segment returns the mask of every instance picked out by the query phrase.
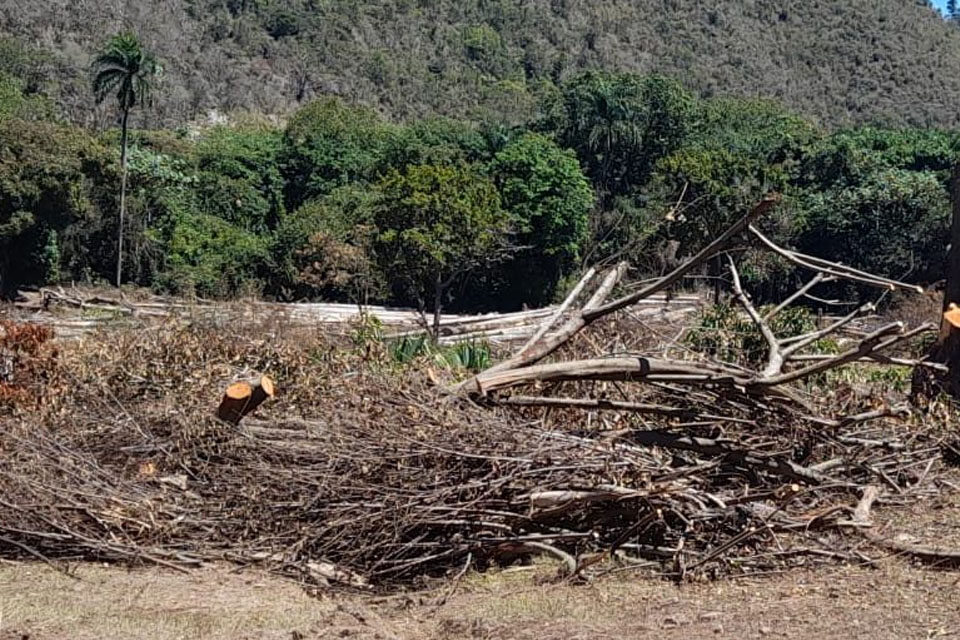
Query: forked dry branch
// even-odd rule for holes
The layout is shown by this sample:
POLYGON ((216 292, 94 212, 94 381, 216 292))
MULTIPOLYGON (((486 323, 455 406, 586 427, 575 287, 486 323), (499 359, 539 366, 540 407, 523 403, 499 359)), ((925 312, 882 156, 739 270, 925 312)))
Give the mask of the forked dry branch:
MULTIPOLYGON (((607 381, 658 383, 694 387, 751 404, 761 397, 805 409, 805 405, 790 385, 854 362, 898 365, 921 362, 887 355, 893 348, 925 332, 935 330, 934 324, 925 324, 909 329, 897 321, 878 327, 837 354, 802 354, 817 342, 833 336, 855 320, 875 311, 875 304, 868 303, 818 329, 797 335, 776 336, 770 322, 797 300, 809 295, 816 285, 842 279, 877 287, 918 291, 918 287, 874 275, 833 262, 781 248, 759 232, 753 223, 780 200, 775 194, 762 200, 754 209, 680 267, 634 293, 612 301, 606 301, 627 269, 622 264, 608 271, 588 301, 553 335, 548 332, 558 319, 552 316, 537 334, 513 356, 460 384, 458 390, 494 402, 501 401, 496 392, 532 385, 555 385, 566 382, 607 381), (565 345, 590 324, 619 311, 673 285, 705 262, 725 252, 744 230, 759 238, 765 247, 783 257, 815 271, 813 278, 763 315, 744 290, 736 264, 728 254, 732 294, 764 340, 767 353, 763 368, 749 371, 708 357, 681 360, 637 354, 601 354, 602 357, 536 364, 565 345)), ((542 406, 588 409, 638 410, 636 403, 612 403, 603 399, 566 399, 561 403, 540 402, 542 406)), ((567 310, 589 278, 582 280, 561 307, 567 310)), ((843 416, 813 418, 821 423, 843 422, 843 416)), ((688 411, 684 406, 660 408, 661 416, 664 410, 688 411)))

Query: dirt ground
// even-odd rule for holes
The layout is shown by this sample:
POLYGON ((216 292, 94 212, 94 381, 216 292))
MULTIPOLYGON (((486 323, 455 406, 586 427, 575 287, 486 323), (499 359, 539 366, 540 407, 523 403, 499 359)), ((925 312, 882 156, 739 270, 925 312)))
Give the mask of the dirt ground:
POLYGON ((622 638, 935 638, 960 636, 960 577, 957 573, 913 566, 902 559, 888 558, 873 568, 851 566, 789 573, 776 576, 678 587, 656 580, 623 577, 606 579, 590 585, 538 585, 533 575, 546 568, 470 577, 441 604, 443 593, 375 599, 361 596, 311 597, 294 584, 256 572, 237 573, 219 566, 184 575, 160 569, 130 571, 93 565, 77 566, 75 580, 40 564, 7 564, 0 566, 0 640, 134 639, 165 640, 194 638, 227 639, 273 639, 358 638, 367 639, 526 638, 540 640, 622 638))
MULTIPOLYGON (((863 551, 876 560, 875 564, 798 570, 767 576, 679 586, 629 573, 612 576, 584 585, 545 583, 556 568, 546 563, 484 574, 468 574, 462 581, 422 593, 385 597, 308 594, 296 583, 255 571, 238 571, 227 566, 213 566, 186 574, 156 568, 131 570, 92 564, 74 565, 71 578, 41 563, 0 562, 0 640, 172 640, 201 638, 215 640, 311 640, 323 638, 354 638, 361 640, 527 639, 532 640, 597 640, 609 638, 726 638, 869 639, 960 638, 960 571, 928 568, 865 546, 863 551)), ((884 535, 960 548, 960 492, 947 492, 936 498, 877 515, 877 525, 884 535)))

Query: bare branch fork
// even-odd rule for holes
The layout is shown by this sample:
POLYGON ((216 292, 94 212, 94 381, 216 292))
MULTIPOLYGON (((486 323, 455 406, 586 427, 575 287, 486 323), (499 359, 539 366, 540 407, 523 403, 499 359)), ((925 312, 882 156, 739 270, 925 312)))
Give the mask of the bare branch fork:
MULTIPOLYGON (((592 268, 536 334, 515 355, 458 385, 457 390, 494 403, 587 410, 606 410, 655 415, 667 418, 694 419, 703 412, 666 404, 590 398, 496 397, 497 392, 518 387, 569 382, 624 381, 698 389, 727 398, 737 397, 741 407, 753 406, 762 397, 800 407, 798 416, 812 424, 826 425, 849 424, 849 418, 813 417, 789 385, 843 365, 861 362, 900 365, 915 362, 882 353, 933 327, 927 324, 909 330, 900 323, 891 323, 877 328, 839 354, 806 355, 801 352, 876 309, 872 303, 864 304, 821 328, 799 335, 777 336, 770 323, 782 311, 802 298, 809 298, 817 285, 842 279, 887 289, 923 290, 918 287, 885 278, 837 263, 782 248, 756 229, 754 222, 778 204, 780 197, 772 194, 759 202, 753 209, 675 270, 622 297, 606 301, 623 276, 627 265, 621 264, 607 271, 589 299, 577 310, 570 311, 596 274, 592 268), (703 357, 697 361, 624 355, 539 364, 584 329, 600 319, 627 308, 675 284, 705 262, 728 251, 730 243, 746 231, 755 236, 764 247, 799 266, 815 271, 813 277, 765 314, 761 314, 745 292, 734 261, 729 259, 732 293, 763 338, 767 347, 766 362, 758 372, 703 357), (554 331, 564 313, 569 318, 554 331)), ((889 416, 889 411, 857 416, 854 422, 889 416)), ((711 418, 723 422, 722 415, 711 418)))
POLYGON ((760 201, 752 210, 699 252, 674 270, 638 291, 610 302, 604 303, 625 272, 626 265, 621 263, 607 273, 602 282, 588 302, 552 335, 533 343, 528 343, 515 355, 460 385, 459 389, 484 395, 482 376, 493 373, 532 365, 553 353, 575 335, 595 321, 632 305, 670 287, 707 260, 723 252, 729 242, 748 228, 752 222, 772 209, 781 199, 779 195, 771 195, 760 201))
MULTIPOLYGON (((898 289, 910 290, 919 293, 923 293, 923 288, 872 274, 838 263, 783 248, 778 245, 761 233, 752 223, 748 228, 750 232, 772 251, 791 262, 834 279, 842 279, 893 290, 898 289)), ((806 295, 807 291, 800 295, 806 295)))

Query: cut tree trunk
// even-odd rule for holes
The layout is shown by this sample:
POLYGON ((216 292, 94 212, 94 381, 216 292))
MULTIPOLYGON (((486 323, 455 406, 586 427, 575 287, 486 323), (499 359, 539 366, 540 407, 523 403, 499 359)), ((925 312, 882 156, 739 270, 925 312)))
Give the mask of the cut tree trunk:
POLYGON ((217 410, 217 416, 221 419, 235 425, 239 423, 245 416, 252 412, 269 397, 274 397, 274 383, 269 377, 264 375, 253 379, 235 382, 228 386, 217 410))
POLYGON ((947 267, 939 335, 928 355, 928 361, 947 365, 947 372, 942 372, 926 367, 916 367, 913 373, 911 395, 915 403, 925 404, 942 392, 946 392, 955 399, 960 399, 960 329, 957 325, 957 314, 953 312, 955 305, 960 305, 960 163, 953 168, 951 180, 952 219, 947 267))
POLYGON ((434 303, 432 329, 431 331, 433 343, 438 345, 440 336, 440 328, 442 312, 443 294, 443 283, 440 275, 437 275, 434 296, 434 303))

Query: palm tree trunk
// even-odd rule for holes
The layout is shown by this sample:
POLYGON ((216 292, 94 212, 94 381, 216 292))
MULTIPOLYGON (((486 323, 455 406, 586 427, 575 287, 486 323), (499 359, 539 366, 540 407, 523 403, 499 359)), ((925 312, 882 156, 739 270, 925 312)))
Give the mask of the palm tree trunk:
POLYGON ((437 273, 434 295, 434 309, 433 318, 432 337, 434 344, 439 344, 439 336, 442 311, 444 284, 441 275, 437 273))
POLYGON ((129 109, 124 109, 122 115, 121 154, 121 181, 120 204, 118 232, 118 251, 116 277, 116 286, 120 288, 122 280, 123 242, 126 198, 127 176, 127 157, 128 123, 129 109))

